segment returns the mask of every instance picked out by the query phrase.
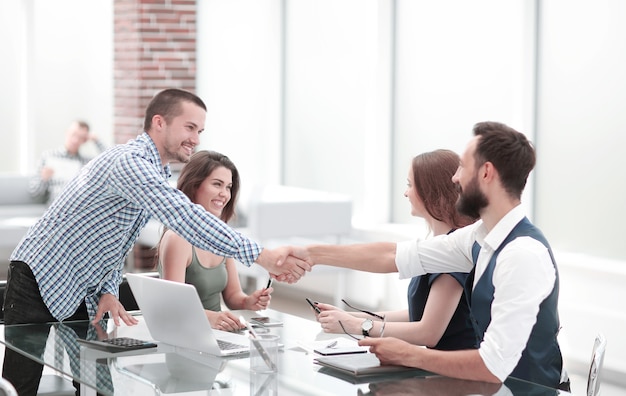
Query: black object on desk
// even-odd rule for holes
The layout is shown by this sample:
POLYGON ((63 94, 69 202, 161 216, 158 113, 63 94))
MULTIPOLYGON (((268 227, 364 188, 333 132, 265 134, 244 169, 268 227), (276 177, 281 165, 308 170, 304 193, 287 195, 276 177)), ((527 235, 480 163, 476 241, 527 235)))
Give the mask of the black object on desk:
POLYGON ((317 314, 321 313, 321 311, 319 307, 312 302, 309 298, 305 298, 309 305, 314 309, 317 314))
POLYGON ((369 347, 364 347, 356 345, 358 346, 340 347, 331 347, 316 349, 313 351, 316 353, 325 356, 340 355, 351 354, 366 353, 369 351, 369 347))
POLYGON ((129 351, 133 350, 151 348, 157 347, 157 344, 152 342, 126 337, 118 337, 120 338, 115 338, 100 340, 88 340, 77 338, 77 342, 88 347, 101 350, 112 353, 129 351))

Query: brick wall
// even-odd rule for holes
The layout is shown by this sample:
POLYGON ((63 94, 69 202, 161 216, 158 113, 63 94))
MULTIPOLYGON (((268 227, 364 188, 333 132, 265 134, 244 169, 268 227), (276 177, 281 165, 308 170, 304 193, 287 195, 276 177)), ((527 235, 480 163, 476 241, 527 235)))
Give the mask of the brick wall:
POLYGON ((179 88, 195 92, 196 54, 196 0, 115 0, 114 8, 114 143, 124 143, 143 131, 143 121, 145 108, 155 93, 166 88, 179 88))
MULTIPOLYGON (((196 0, 115 0, 114 9, 114 143, 124 143, 142 133, 145 109, 155 93, 167 88, 179 88, 194 92, 196 88, 196 0)), ((156 251, 151 247, 136 245, 131 255, 135 269, 154 269, 154 258, 156 251)))

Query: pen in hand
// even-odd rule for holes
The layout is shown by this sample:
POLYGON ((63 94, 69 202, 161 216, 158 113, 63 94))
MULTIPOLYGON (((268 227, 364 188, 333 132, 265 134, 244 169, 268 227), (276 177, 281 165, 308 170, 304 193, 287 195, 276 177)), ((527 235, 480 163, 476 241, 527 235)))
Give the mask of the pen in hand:
POLYGON ((272 284, 273 279, 271 278, 270 278, 267 283, 266 287, 263 289, 265 290, 269 289, 272 284))

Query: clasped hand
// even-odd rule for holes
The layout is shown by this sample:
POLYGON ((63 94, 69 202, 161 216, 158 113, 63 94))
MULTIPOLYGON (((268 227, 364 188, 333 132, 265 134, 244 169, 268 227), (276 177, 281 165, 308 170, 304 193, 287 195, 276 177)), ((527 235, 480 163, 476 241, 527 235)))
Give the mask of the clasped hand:
POLYGON ((308 255, 305 248, 287 246, 273 249, 263 249, 256 262, 267 270, 273 278, 281 282, 294 283, 311 270, 313 264, 308 255))

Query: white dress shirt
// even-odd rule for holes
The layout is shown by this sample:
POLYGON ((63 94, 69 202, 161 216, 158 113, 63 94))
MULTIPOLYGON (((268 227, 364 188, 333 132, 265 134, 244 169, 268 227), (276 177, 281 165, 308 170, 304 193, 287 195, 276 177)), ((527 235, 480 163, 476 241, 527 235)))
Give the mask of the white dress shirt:
MULTIPOLYGON (((515 368, 526 345, 537 316, 541 302, 552 292, 556 278, 556 274, 548 250, 541 242, 529 237, 518 237, 505 246, 498 256, 493 274, 494 298, 491 309, 491 320, 479 349, 479 353, 489 371, 503 381, 515 368)), ((474 287, 482 275, 494 252, 513 229, 525 217, 522 208, 518 205, 503 217, 488 234, 482 220, 458 230, 449 235, 443 235, 421 241, 408 241, 397 244, 396 257, 396 264, 401 279, 408 278, 426 273, 453 272, 470 272, 473 266, 471 250, 474 242, 478 242, 481 248, 476 265, 474 287)))

